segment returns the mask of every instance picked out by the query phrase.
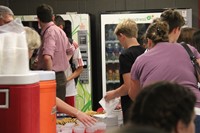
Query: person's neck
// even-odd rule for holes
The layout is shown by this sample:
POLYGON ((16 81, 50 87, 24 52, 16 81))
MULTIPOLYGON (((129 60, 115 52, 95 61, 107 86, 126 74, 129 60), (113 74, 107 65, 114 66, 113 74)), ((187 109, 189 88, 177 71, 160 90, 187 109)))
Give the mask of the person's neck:
POLYGON ((40 25, 42 29, 44 28, 46 24, 41 22, 40 21, 40 25))
POLYGON ((126 40, 126 48, 128 48, 132 46, 139 46, 140 45, 137 40, 136 38, 130 38, 126 40))
POLYGON ((169 42, 172 43, 176 43, 177 41, 176 34, 171 33, 167 36, 169 37, 169 42))
POLYGON ((40 25, 42 29, 50 22, 44 23, 44 22, 40 22, 40 25))

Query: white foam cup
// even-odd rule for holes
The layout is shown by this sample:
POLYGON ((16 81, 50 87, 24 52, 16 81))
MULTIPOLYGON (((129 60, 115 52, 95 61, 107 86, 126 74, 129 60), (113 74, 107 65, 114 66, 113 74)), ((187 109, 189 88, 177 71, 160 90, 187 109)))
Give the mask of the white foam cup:
POLYGON ((81 126, 75 126, 73 129, 74 133, 85 133, 85 127, 81 126))

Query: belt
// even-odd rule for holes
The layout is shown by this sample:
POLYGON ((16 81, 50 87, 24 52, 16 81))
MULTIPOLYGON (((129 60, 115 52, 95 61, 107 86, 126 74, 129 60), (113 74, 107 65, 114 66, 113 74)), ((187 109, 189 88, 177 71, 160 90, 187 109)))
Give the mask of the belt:
POLYGON ((64 73, 64 71, 63 71, 54 72, 57 74, 62 73, 64 73))

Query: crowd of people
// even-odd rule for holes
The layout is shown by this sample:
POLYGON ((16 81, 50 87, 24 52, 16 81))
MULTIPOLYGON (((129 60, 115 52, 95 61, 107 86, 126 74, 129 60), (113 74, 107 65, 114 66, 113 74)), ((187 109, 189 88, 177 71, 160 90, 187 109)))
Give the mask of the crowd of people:
MULTIPOLYGON (((108 92, 105 96, 105 100, 108 102, 117 97, 121 97, 121 101, 123 114, 124 124, 123 128, 113 132, 152 133, 200 133, 200 93, 194 67, 187 52, 181 44, 180 46, 180 42, 185 42, 189 47, 197 59, 197 62, 200 63, 200 45, 200 31, 194 28, 184 27, 185 21, 178 11, 172 9, 168 9, 163 12, 160 17, 154 20, 149 26, 144 36, 147 46, 148 51, 139 44, 137 40, 138 34, 138 30, 136 22, 131 19, 124 20, 116 26, 114 33, 122 46, 124 47, 124 50, 119 57, 120 87, 108 92)), ((62 28, 64 27, 62 17, 58 16, 54 23, 54 16, 52 7, 45 4, 43 4, 37 7, 36 13, 38 18, 38 22, 41 28, 41 40, 36 31, 27 27, 24 28, 27 34, 27 39, 30 58, 34 49, 39 48, 37 63, 37 70, 46 70, 55 71, 56 75, 56 95, 57 93, 56 104, 59 111, 75 116, 82 122, 87 125, 95 124, 96 120, 64 102, 68 96, 66 93, 66 83, 77 76, 75 71, 73 78, 67 80, 65 71, 70 70, 70 74, 67 77, 73 73, 69 64, 70 57, 72 57, 76 65, 77 71, 81 72, 81 69, 83 65, 79 49, 77 49, 76 44, 73 40, 70 42, 62 28), (30 39, 34 40, 34 44, 32 46, 30 39), (34 32, 34 34, 30 36, 29 31, 34 32)), ((13 12, 8 7, 0 6, 0 26, 9 26, 9 23, 15 21, 13 12)))
MULTIPOLYGON (((147 46, 147 51, 140 55, 134 60, 130 71, 126 71, 123 75, 128 74, 130 79, 127 80, 128 84, 123 91, 119 92, 119 88, 106 93, 105 99, 108 101, 116 97, 127 95, 132 99, 133 107, 129 108, 128 123, 133 123, 130 125, 148 126, 160 129, 166 132, 170 133, 174 132, 181 133, 185 132, 190 133, 199 132, 200 122, 199 112, 200 106, 200 93, 194 67, 188 54, 184 47, 177 42, 178 39, 180 42, 185 41, 197 59, 198 64, 199 63, 200 55, 198 51, 198 36, 194 37, 195 34, 188 36, 183 31, 185 27, 183 28, 185 21, 178 11, 172 9, 168 9, 161 14, 160 18, 155 19, 148 27, 144 36, 147 46), (159 91, 153 91, 156 87, 159 91), (186 97, 186 93, 190 96, 186 97), (188 117, 184 116, 188 113, 188 117), (190 42, 185 40, 192 40, 190 42), (178 92, 183 91, 184 89, 185 92, 178 92), (182 95, 183 99, 179 95, 182 95)), ((116 33, 115 32, 121 44, 123 44, 120 39, 124 31, 129 31, 124 29, 116 33)), ((120 70, 126 66, 127 61, 125 62, 120 62, 120 70)), ((128 25, 126 20, 117 25, 116 31, 120 25, 128 25)))
POLYGON ((67 50, 65 45, 68 44, 68 47, 74 49, 73 45, 72 45, 68 43, 68 39, 64 31, 55 25, 53 21, 53 9, 48 5, 42 5, 37 8, 37 12, 40 17, 42 21, 39 22, 43 30, 42 31, 42 35, 46 34, 47 43, 46 45, 47 49, 45 49, 44 44, 45 46, 44 41, 37 32, 33 29, 29 27, 23 27, 21 23, 14 22, 14 14, 11 9, 5 6, 0 6, 0 29, 6 29, 8 30, 2 31, 0 30, 0 33, 7 32, 21 32, 24 30, 14 30, 10 28, 10 23, 15 23, 11 25, 13 26, 17 29, 19 29, 23 28, 26 33, 26 37, 28 46, 29 57, 30 59, 35 49, 40 48, 40 52, 47 50, 47 53, 43 52, 45 53, 43 54, 47 56, 41 56, 44 55, 40 53, 41 58, 40 56, 37 61, 42 63, 41 64, 40 66, 39 64, 37 69, 42 70, 50 70, 55 71, 56 75, 56 84, 57 82, 56 90, 61 89, 62 89, 62 93, 61 93, 57 91, 56 93, 60 93, 60 95, 57 95, 56 100, 57 111, 62 112, 78 118, 83 124, 87 125, 91 125, 95 123, 96 119, 80 111, 74 107, 64 102, 66 87, 65 89, 66 82, 66 78, 64 72, 65 69, 64 66, 59 67, 59 63, 65 62, 67 67, 69 67, 69 63, 66 52, 67 50), (57 38, 54 37, 54 33, 55 34, 59 35, 59 40, 65 41, 63 42, 57 42, 58 43, 64 45, 57 48, 55 48, 56 43, 57 39, 57 38), (62 55, 58 55, 58 57, 56 58, 50 56, 54 56, 54 52, 58 54, 63 53, 62 55), (60 62, 57 62, 57 59, 61 57, 59 56, 63 56, 63 60, 60 60, 60 62), (52 66, 57 66, 58 70, 53 68, 52 66), (52 29, 48 28, 53 25, 52 29), (58 52, 59 48, 62 51, 58 52), (56 63, 51 62, 54 60, 56 63), (47 27, 49 31, 48 33, 47 31, 47 27), (59 70, 63 69, 63 72, 59 70), (50 48, 51 45, 53 48, 50 48))

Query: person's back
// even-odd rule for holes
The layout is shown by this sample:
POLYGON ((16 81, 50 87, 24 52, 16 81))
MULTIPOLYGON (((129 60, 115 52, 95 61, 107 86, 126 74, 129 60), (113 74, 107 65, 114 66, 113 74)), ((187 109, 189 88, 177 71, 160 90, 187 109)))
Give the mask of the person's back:
MULTIPOLYGON (((168 40, 167 25, 167 23, 165 26, 165 22, 156 22, 152 24, 151 24, 147 30, 147 32, 146 36, 149 40, 148 45, 152 45, 152 48, 144 54, 139 57, 138 58, 132 66, 131 75, 132 80, 139 80, 140 82, 141 87, 144 87, 150 84, 160 81, 168 81, 175 82, 190 88, 196 95, 198 99, 197 100, 197 106, 200 107, 200 93, 198 89, 196 76, 195 75, 194 68, 192 64, 189 56, 186 50, 181 45, 177 44, 173 45, 166 40, 168 40), (151 40, 152 44, 149 44, 151 40)), ((191 50, 195 51, 195 48, 191 50)))
MULTIPOLYGON (((131 72, 131 78, 133 83, 137 84, 137 85, 134 86, 140 86, 137 83, 139 82, 142 87, 144 87, 152 83, 154 83, 160 81, 165 81, 174 82, 190 88, 192 92, 196 95, 197 99, 195 107, 199 110, 200 104, 200 91, 198 90, 197 81, 193 64, 192 64, 189 56, 187 52, 184 48, 184 47, 178 44, 179 43, 174 43, 172 44, 168 42, 168 26, 166 22, 162 21, 158 22, 156 22, 151 24, 147 30, 146 35, 146 36, 148 40, 148 45, 150 48, 150 50, 138 58, 134 64, 133 64, 131 72)), ((135 98, 136 94, 140 91, 141 87, 136 87, 138 88, 132 88, 129 94, 132 98, 133 99, 135 98)), ((189 46, 193 53, 198 53, 196 49, 194 49, 194 47, 189 46)))
MULTIPOLYGON (((180 45, 171 45, 173 44, 166 42, 162 42, 164 43, 159 43, 152 49, 139 57, 139 60, 135 62, 134 66, 138 68, 137 73, 141 73, 142 74, 138 76, 140 77, 133 77, 135 78, 139 78, 142 87, 150 84, 153 82, 161 81, 162 80, 173 81, 178 82, 178 83, 188 87, 192 87, 196 92, 197 84, 196 78, 194 74, 194 68, 187 53, 184 48, 180 45)), ((133 71, 134 73, 134 68, 133 71)))

